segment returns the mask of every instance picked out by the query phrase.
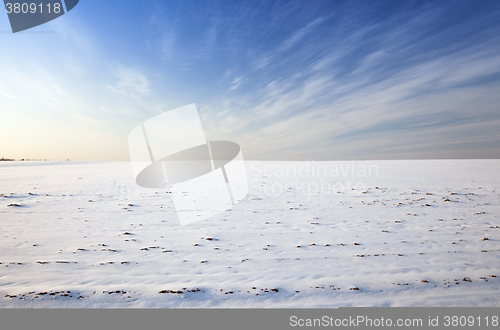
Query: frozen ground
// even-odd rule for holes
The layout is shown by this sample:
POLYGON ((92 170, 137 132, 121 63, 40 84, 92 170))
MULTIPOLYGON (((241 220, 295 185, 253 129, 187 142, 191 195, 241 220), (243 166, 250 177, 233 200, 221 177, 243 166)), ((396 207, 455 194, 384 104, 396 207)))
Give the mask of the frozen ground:
POLYGON ((500 160, 441 160, 435 161, 310 162, 248 162, 249 195, 229 211, 207 220, 186 226, 179 226, 168 190, 146 189, 134 185, 129 162, 0 162, 0 307, 51 307, 55 308, 102 307, 319 307, 352 306, 500 306, 500 160))

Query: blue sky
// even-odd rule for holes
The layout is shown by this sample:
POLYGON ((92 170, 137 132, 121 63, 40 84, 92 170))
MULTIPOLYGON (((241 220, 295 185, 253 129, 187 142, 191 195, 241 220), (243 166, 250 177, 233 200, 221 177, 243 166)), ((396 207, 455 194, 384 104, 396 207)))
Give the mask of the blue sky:
POLYGON ((0 15, 0 157, 87 160, 128 160, 127 136, 134 127, 159 113, 196 102, 208 140, 238 141, 246 159, 311 160, 458 158, 500 158, 500 1, 268 1, 164 1, 82 0, 72 11, 56 20, 24 32, 11 34, 7 14, 0 15))

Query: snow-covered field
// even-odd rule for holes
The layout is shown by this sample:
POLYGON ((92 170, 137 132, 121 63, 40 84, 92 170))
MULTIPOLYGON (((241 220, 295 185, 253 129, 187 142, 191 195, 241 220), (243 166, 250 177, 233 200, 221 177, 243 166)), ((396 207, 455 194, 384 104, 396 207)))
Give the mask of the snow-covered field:
POLYGON ((123 162, 0 162, 0 307, 51 307, 55 308, 102 307, 285 307, 388 306, 500 306, 500 160, 437 160, 430 161, 312 162, 247 162, 249 195, 228 211, 212 218, 186 226, 179 226, 170 194, 165 190, 141 188, 134 183, 130 163, 123 162))

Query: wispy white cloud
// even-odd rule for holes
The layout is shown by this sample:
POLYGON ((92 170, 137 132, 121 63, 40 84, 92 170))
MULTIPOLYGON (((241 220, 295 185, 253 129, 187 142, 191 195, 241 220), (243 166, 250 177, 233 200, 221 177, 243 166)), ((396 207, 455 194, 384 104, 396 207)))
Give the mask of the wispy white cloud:
POLYGON ((280 59, 280 56, 284 53, 290 50, 295 46, 299 44, 309 34, 313 33, 315 28, 319 25, 326 20, 326 17, 320 17, 307 24, 307 25, 297 30, 291 34, 288 38, 283 41, 274 49, 264 54, 260 54, 254 61, 256 70, 261 69, 269 65, 273 62, 280 59))
POLYGON ((12 95, 2 91, 0 91, 0 95, 2 96, 16 100, 18 100, 18 97, 16 97, 12 95))
POLYGON ((149 94, 151 92, 149 80, 147 79, 145 75, 136 70, 124 67, 120 67, 116 70, 115 74, 118 79, 117 83, 114 85, 108 85, 107 87, 114 92, 122 95, 136 99, 139 99, 144 96, 149 94))
POLYGON ((126 135, 129 129, 148 116, 147 111, 154 112, 157 106, 154 101, 149 100, 145 102, 142 98, 151 93, 149 78, 136 70, 120 66, 113 72, 104 73, 99 77, 103 80, 116 80, 115 84, 106 89, 102 87, 102 82, 94 80, 90 85, 86 79, 71 81, 66 74, 36 65, 29 65, 23 70, 5 69, 0 77, 0 86, 9 86, 6 92, 0 91, 0 114, 3 119, 0 123, 0 150, 14 158, 80 159, 87 160, 125 160, 127 156, 126 135))
POLYGON ((204 117, 207 122, 208 136, 237 139, 244 146, 249 158, 300 159, 317 157, 325 159, 346 158, 379 158, 375 151, 385 155, 412 150, 420 156, 424 155, 426 150, 431 154, 438 150, 445 150, 461 144, 468 145, 489 142, 500 144, 500 134, 494 128, 500 121, 497 104, 500 104, 500 83, 474 85, 474 81, 485 75, 500 73, 500 51, 494 46, 499 40, 493 39, 482 44, 429 60, 421 61, 408 65, 379 81, 373 81, 374 74, 387 59, 384 51, 375 51, 364 56, 348 75, 338 76, 330 71, 317 70, 318 66, 334 66, 342 63, 338 56, 326 56, 300 73, 274 80, 258 92, 258 100, 229 99, 224 106, 244 108, 240 111, 224 112, 225 116, 216 118, 217 124, 212 123, 208 115, 204 117), (228 127, 224 132, 220 127, 228 127))
POLYGON ((238 77, 234 79, 231 83, 231 85, 230 90, 234 90, 237 89, 242 82, 243 81, 243 77, 238 77))
POLYGON ((315 19, 311 22, 305 26, 296 31, 287 39, 278 46, 277 51, 281 52, 289 50, 303 39, 310 33, 320 24, 325 21, 326 17, 322 17, 315 19))

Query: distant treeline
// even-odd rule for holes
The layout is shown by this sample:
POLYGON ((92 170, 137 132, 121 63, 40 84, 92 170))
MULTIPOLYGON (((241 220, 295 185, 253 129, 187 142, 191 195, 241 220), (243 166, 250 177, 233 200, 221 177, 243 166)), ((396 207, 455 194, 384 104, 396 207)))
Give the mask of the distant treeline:
MULTIPOLYGON (((20 161, 53 161, 55 160, 47 159, 20 159, 20 161)), ((15 161, 15 159, 5 158, 2 157, 1 159, 0 157, 0 161, 15 161)), ((70 159, 64 159, 66 160, 61 160, 64 161, 70 161, 70 159)))

